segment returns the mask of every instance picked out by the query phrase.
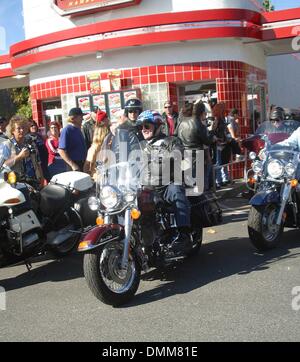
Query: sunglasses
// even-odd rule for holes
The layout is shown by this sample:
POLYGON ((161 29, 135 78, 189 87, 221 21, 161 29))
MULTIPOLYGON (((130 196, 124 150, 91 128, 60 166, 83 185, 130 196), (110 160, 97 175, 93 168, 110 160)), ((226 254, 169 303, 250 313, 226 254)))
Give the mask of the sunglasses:
POLYGON ((165 106, 164 108, 166 109, 171 108, 173 107, 171 106, 165 106))
POLYGON ((128 113, 137 113, 139 111, 137 110, 128 110, 128 113))
POLYGON ((275 123, 278 122, 278 123, 282 121, 277 119, 275 120, 271 120, 271 123, 275 123))
POLYGON ((153 127, 152 126, 150 123, 146 123, 142 125, 141 126, 140 128, 142 129, 149 130, 153 127))

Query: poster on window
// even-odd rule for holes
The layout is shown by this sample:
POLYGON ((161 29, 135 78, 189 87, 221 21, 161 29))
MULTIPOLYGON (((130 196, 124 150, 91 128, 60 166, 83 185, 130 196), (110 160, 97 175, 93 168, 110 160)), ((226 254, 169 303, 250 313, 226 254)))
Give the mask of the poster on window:
POLYGON ((112 93, 108 95, 109 107, 110 109, 114 109, 116 108, 121 109, 121 93, 112 93))
POLYGON ((105 95, 95 95, 91 98, 93 98, 93 106, 96 106, 103 111, 107 111, 106 110, 105 95))
POLYGON ((127 100, 133 98, 137 98, 137 91, 135 90, 129 90, 131 91, 126 91, 122 94, 124 94, 124 102, 126 103, 127 100))
POLYGON ((82 112, 86 113, 91 111, 91 100, 89 96, 82 96, 77 98, 78 103, 78 107, 81 108, 82 112))

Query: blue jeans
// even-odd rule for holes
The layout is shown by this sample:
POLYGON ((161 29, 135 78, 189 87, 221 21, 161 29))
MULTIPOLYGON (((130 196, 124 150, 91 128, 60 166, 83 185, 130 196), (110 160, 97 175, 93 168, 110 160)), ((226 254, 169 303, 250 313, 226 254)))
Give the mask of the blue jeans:
POLYGON ((190 204, 185 193, 185 188, 182 186, 171 184, 164 190, 163 199, 173 206, 177 227, 190 227, 190 204))

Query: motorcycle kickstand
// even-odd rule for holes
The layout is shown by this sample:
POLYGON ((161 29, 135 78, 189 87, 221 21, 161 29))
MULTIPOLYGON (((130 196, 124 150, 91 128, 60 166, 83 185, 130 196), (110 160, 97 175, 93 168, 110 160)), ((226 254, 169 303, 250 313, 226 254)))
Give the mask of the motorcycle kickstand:
POLYGON ((25 261, 25 265, 27 269, 28 272, 31 272, 32 266, 32 265, 29 261, 25 261))

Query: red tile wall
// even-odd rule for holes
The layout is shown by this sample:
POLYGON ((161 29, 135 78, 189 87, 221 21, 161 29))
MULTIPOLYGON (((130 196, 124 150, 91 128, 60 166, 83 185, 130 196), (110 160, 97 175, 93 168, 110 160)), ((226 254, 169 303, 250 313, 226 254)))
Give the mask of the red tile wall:
MULTIPOLYGON (((219 100, 225 102, 227 111, 233 108, 237 108, 240 114, 241 128, 242 136, 246 136, 250 131, 249 115, 247 112, 247 84, 249 74, 255 74, 257 82, 266 80, 266 72, 262 70, 241 62, 231 61, 214 61, 212 62, 198 62, 172 65, 172 64, 145 67, 121 70, 121 79, 126 80, 122 84, 127 84, 131 87, 139 87, 144 84, 155 83, 169 83, 169 97, 174 104, 178 106, 177 92, 175 82, 211 81, 216 81, 219 100)), ((33 118, 37 121, 42 122, 41 100, 49 98, 59 97, 64 94, 73 93, 89 93, 89 85, 86 74, 39 84, 31 86, 31 94, 33 114, 33 118)), ((235 177, 242 177, 243 173, 240 167, 234 166, 233 173, 235 177)), ((100 74, 100 80, 108 79, 108 73, 104 72, 100 74)))

